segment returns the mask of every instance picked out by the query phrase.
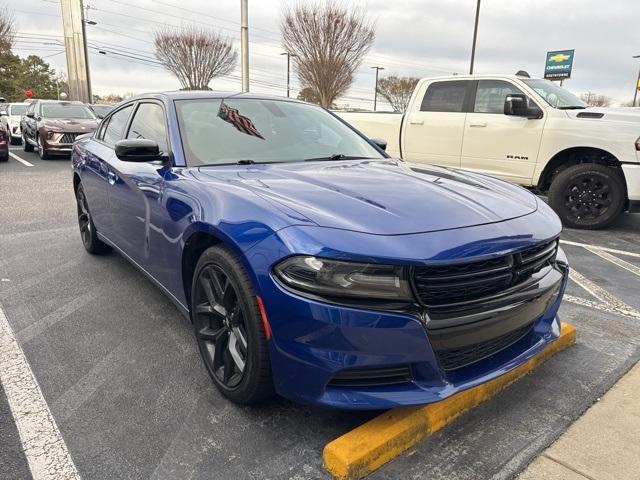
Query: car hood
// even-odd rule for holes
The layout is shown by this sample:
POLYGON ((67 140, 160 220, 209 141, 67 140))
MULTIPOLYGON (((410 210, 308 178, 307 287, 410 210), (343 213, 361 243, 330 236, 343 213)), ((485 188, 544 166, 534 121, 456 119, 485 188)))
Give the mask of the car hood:
POLYGON ((503 221, 533 213, 537 208, 536 197, 522 188, 485 176, 432 166, 414 165, 399 160, 375 161, 303 162, 222 167, 201 167, 197 176, 206 183, 226 182, 250 191, 289 212, 293 211, 320 226, 375 234, 392 235, 426 232, 466 227, 503 221))
POLYGON ((627 108, 589 107, 589 108, 581 110, 566 110, 567 114, 572 118, 580 120, 595 120, 610 121, 623 122, 640 123, 640 110, 627 108))
POLYGON ((96 129, 98 122, 92 119, 43 119, 42 127, 49 129, 54 129, 60 131, 77 133, 92 132, 96 129))

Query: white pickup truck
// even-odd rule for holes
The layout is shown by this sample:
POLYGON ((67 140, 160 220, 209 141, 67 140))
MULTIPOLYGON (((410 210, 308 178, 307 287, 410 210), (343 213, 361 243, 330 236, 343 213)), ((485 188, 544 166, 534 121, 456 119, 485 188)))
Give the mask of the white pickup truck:
POLYGON ((548 194, 549 202, 567 226, 575 228, 604 228, 624 211, 640 211, 640 112, 635 109, 610 109, 589 107, 573 94, 550 81, 511 75, 475 75, 422 79, 415 88, 406 113, 336 113, 367 136, 387 142, 387 153, 411 162, 423 162, 484 173, 526 186, 548 194))

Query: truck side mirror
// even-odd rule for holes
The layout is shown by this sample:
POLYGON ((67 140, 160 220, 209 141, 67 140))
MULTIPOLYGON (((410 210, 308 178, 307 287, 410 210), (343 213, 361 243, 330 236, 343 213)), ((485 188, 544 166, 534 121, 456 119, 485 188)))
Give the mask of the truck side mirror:
POLYGON ((26 116, 30 118, 35 118, 35 113, 33 112, 28 112, 27 111, 26 116))
POLYGON ((8 112, 5 110, 1 110, 0 113, 0 117, 4 116, 8 116, 8 112))
POLYGON ((542 112, 540 108, 535 105, 530 106, 527 96, 523 94, 510 94, 505 97, 504 108, 504 114, 514 116, 525 117, 529 119, 537 119, 542 117, 542 112))

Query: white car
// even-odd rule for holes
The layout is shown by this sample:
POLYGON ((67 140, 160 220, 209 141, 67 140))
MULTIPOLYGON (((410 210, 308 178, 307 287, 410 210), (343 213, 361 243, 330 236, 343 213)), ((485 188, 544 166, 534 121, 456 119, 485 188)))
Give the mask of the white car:
POLYGON ((21 133, 20 124, 21 118, 26 112, 29 102, 23 103, 14 103, 0 104, 0 119, 5 125, 10 137, 10 144, 15 145, 21 143, 21 133))
POLYGON ((388 141, 387 152, 412 162, 423 162, 481 172, 526 186, 548 194, 550 204, 568 227, 580 228, 602 228, 610 224, 622 211, 640 211, 640 112, 636 109, 613 109, 589 107, 573 94, 551 81, 512 75, 457 76, 422 79, 416 86, 405 114, 336 112, 339 116, 369 137, 388 141))

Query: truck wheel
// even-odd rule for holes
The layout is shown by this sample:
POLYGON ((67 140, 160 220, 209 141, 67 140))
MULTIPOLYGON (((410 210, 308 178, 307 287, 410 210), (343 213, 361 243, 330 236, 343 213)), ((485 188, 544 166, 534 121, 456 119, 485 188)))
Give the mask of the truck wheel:
POLYGON ((28 142, 24 134, 22 135, 23 151, 26 152, 33 152, 34 150, 34 146, 28 142))
POLYGON ((608 227, 623 210, 625 198, 625 187, 623 179, 615 170, 604 165, 587 163, 571 166, 556 176, 553 180, 548 193, 549 204, 559 216, 566 227, 582 229, 598 229, 608 227))

